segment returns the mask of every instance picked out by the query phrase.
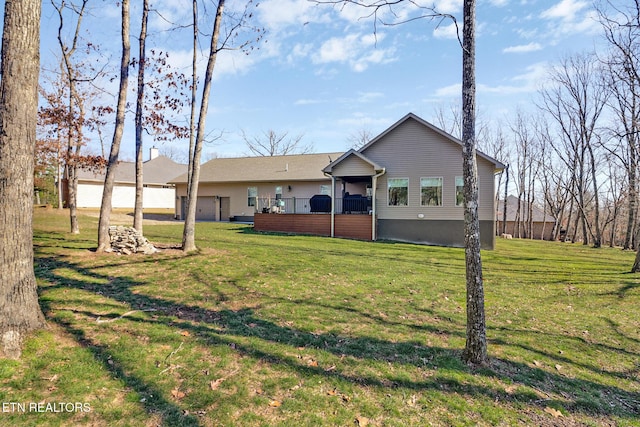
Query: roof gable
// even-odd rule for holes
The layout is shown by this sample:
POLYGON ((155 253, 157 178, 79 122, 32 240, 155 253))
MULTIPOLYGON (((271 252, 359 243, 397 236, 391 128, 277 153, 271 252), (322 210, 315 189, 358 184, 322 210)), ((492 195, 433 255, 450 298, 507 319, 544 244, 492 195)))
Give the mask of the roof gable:
MULTIPOLYGON (((377 136, 359 150, 360 153, 364 153, 372 146, 385 139, 386 136, 393 132, 403 124, 410 120, 414 120, 421 125, 443 137, 446 140, 461 147, 464 146, 463 142, 441 129, 437 127, 416 115, 410 112, 377 136)), ((476 154, 494 165, 496 170, 502 170, 506 167, 501 162, 481 152, 476 150, 476 154)))
POLYGON ((354 161, 368 165, 373 173, 378 173, 384 171, 384 167, 380 166, 375 162, 369 159, 363 154, 353 149, 351 149, 345 153, 337 159, 324 168, 323 171, 325 173, 331 174, 339 165, 350 161, 354 161))

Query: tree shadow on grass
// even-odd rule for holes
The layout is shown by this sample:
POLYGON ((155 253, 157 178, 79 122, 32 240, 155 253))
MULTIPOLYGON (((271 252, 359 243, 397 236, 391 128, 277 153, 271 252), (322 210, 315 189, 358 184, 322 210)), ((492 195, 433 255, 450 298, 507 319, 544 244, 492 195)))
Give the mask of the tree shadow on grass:
MULTIPOLYGON (((55 285, 47 286, 43 290, 69 287, 101 295, 127 305, 133 310, 154 310, 158 316, 128 317, 128 321, 162 325, 187 331, 203 345, 229 345, 239 353, 259 360, 287 367, 301 375, 340 379, 358 385, 378 387, 405 388, 411 390, 435 390, 445 393, 455 393, 472 397, 482 395, 495 400, 526 404, 541 408, 560 407, 569 412, 589 416, 615 416, 635 420, 640 413, 640 393, 583 379, 572 378, 521 363, 495 358, 489 366, 475 370, 461 363, 459 351, 433 346, 426 346, 417 341, 393 342, 365 336, 350 336, 327 333, 317 334, 280 325, 256 316, 253 310, 211 310, 136 292, 134 288, 145 283, 130 277, 109 277, 59 257, 35 259, 37 263, 48 266, 37 270, 38 278, 55 285), (449 376, 435 375, 426 380, 409 380, 402 376, 396 377, 352 374, 336 369, 328 371, 316 366, 310 366, 298 357, 278 354, 270 350, 269 343, 275 343, 296 349, 302 347, 327 352, 340 357, 349 356, 358 359, 410 365, 430 369, 447 369, 482 378, 494 378, 506 383, 523 386, 508 390, 499 385, 492 386, 466 380, 459 380, 449 376), (56 273, 58 269, 75 271, 73 279, 56 273)), ((93 352, 95 358, 105 363, 105 368, 141 394, 153 394, 158 399, 144 404, 148 411, 162 410, 167 424, 180 412, 180 408, 161 397, 161 393, 144 380, 106 363, 112 356, 106 346, 91 342, 80 329, 70 323, 55 319, 64 327, 93 352)), ((85 310, 69 309, 93 319, 105 315, 85 310)), ((336 311, 350 308, 332 306, 336 311)), ((610 375, 594 367, 600 375, 610 375)))

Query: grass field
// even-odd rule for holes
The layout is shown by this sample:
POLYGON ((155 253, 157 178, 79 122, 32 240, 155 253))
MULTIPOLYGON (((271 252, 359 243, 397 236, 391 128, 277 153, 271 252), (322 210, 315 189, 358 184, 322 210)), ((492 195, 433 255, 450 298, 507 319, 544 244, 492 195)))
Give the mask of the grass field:
MULTIPOLYGON (((81 235, 69 235, 67 214, 39 208, 34 218, 35 269, 48 328, 29 338, 21 361, 0 361, 0 426, 198 426, 473 426, 477 425, 570 426, 640 426, 640 276, 628 273, 635 254, 615 249, 536 241, 498 240, 496 250, 483 253, 490 365, 476 370, 459 361, 465 340, 464 250, 460 249, 256 233, 246 224, 197 223, 196 241, 200 251, 189 255, 170 249, 151 256, 96 254, 97 217, 81 216, 81 235)), ((180 243, 181 224, 145 225, 145 236, 157 243, 180 243)))

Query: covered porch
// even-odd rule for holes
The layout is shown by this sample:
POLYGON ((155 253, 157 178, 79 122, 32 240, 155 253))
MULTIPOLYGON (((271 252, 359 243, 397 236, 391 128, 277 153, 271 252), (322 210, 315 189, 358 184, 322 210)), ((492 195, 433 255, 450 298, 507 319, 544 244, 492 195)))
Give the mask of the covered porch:
POLYGON ((306 199, 297 198, 268 200, 261 202, 254 216, 254 229, 258 231, 269 231, 306 234, 367 240, 376 240, 377 233, 376 197, 377 178, 385 173, 385 169, 372 162, 355 150, 350 150, 323 169, 324 174, 331 178, 330 194, 318 194, 306 199))

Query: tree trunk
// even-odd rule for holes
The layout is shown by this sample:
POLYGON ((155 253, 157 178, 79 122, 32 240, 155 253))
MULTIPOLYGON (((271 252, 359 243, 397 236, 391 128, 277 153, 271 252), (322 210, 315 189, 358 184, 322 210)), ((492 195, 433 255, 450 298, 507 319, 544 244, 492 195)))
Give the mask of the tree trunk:
POLYGON ((2 77, 0 84, 0 217, 0 235, 2 239, 0 250, 0 357, 20 358, 21 348, 25 333, 44 327, 44 318, 38 303, 37 287, 33 265, 32 221, 33 211, 33 179, 38 97, 39 52, 41 4, 40 0, 6 0, 5 4, 0 73, 2 77))
POLYGON ((478 198, 476 152, 475 125, 475 0, 464 0, 462 100, 463 110, 463 156, 465 240, 467 311, 466 346, 462 357, 466 362, 476 364, 484 364, 487 360, 486 325, 485 318, 482 267, 480 249, 480 232, 478 212, 478 198))
POLYGON ((133 227, 142 234, 143 232, 143 143, 142 139, 143 129, 142 117, 143 117, 145 82, 146 54, 146 35, 149 9, 148 4, 148 0, 143 0, 143 11, 139 41, 139 51, 137 91, 137 96, 135 122, 136 154, 136 167, 135 165, 136 180, 135 203, 133 227))
POLYGON ((195 218, 200 167, 200 162, 202 147, 205 135, 206 116, 207 112, 214 68, 217 57, 217 50, 219 36, 225 3, 225 0, 219 0, 212 34, 208 61, 205 76, 201 103, 199 113, 197 131, 192 162, 192 167, 191 180, 189 184, 188 192, 187 213, 185 219, 183 234, 182 247, 183 251, 187 252, 196 250, 195 239, 195 218))
POLYGON ((120 84, 116 116, 116 120, 113 138, 107 168, 103 191, 98 230, 98 252, 104 252, 110 245, 110 237, 108 232, 110 217, 112 206, 112 196, 115 179, 115 174, 118 163, 119 152, 124 126, 130 51, 129 28, 130 23, 129 12, 129 0, 122 0, 122 50, 120 84))

